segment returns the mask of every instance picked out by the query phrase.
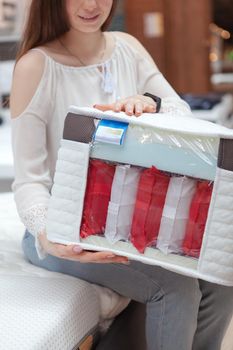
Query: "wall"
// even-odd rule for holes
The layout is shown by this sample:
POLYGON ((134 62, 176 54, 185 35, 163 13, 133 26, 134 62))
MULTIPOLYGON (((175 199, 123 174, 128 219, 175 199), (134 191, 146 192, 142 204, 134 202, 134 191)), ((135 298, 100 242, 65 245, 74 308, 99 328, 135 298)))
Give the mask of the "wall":
MULTIPOLYGON (((165 76, 178 92, 183 93, 191 92, 194 93, 206 93, 210 88, 209 40, 209 25, 212 19, 212 15, 211 0, 148 0, 144 2, 141 0, 125 0, 126 16, 126 28, 128 32, 136 36, 144 45, 148 50, 165 76), (145 16, 149 13, 154 14, 159 13, 163 16, 164 22, 164 33, 153 37, 149 37, 145 35, 145 16)), ((158 27, 158 22, 153 24, 158 27)))

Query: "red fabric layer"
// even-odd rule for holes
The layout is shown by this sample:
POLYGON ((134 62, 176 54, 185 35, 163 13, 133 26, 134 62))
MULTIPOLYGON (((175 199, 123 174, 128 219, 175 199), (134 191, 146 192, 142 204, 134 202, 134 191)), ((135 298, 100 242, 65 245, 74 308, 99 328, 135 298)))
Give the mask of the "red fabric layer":
POLYGON ((213 185, 206 181, 198 181, 197 184, 196 189, 191 205, 189 214, 189 218, 186 229, 185 237, 182 245, 183 247, 183 252, 187 255, 198 258, 200 253, 205 226, 208 214, 209 206, 212 194, 213 185))
POLYGON ((111 190, 114 175, 115 171, 115 166, 104 162, 99 160, 91 160, 90 163, 88 173, 87 184, 84 203, 83 215, 80 232, 81 237, 84 238, 90 235, 97 234, 101 234, 104 232, 106 221, 108 206, 110 200, 111 190))
POLYGON ((157 239, 158 234, 164 205, 167 191, 169 183, 170 177, 164 174, 158 170, 154 167, 152 167, 143 171, 140 177, 135 206, 131 231, 131 240, 132 244, 136 247, 139 252, 143 253, 146 247, 155 244, 157 239))

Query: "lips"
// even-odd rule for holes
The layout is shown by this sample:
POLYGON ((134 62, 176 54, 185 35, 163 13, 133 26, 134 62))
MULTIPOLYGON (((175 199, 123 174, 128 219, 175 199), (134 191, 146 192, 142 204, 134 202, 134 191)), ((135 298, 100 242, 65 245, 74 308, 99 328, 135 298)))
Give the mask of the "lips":
POLYGON ((79 16, 79 18, 85 21, 92 21, 96 20, 99 16, 99 14, 98 14, 94 16, 79 16))

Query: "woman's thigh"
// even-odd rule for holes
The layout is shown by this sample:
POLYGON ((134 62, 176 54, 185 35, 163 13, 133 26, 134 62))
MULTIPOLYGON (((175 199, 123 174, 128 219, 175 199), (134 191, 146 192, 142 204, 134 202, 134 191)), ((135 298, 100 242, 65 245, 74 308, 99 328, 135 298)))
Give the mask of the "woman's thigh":
POLYGON ((38 258, 34 243, 34 237, 26 231, 22 244, 23 249, 26 257, 32 264, 49 270, 71 275, 89 282, 101 285, 109 288, 123 295, 140 302, 144 303, 158 300, 165 295, 175 296, 180 294, 181 298, 187 295, 191 302, 197 297, 200 292, 197 280, 182 276, 155 266, 143 264, 132 260, 129 265, 121 264, 109 264, 83 263, 62 259, 49 255, 43 260, 38 258))
POLYGON ((193 350, 204 350, 208 349, 215 350, 219 350, 221 347, 222 339, 232 318, 233 314, 233 287, 228 287, 211 283, 201 280, 199 282, 200 289, 202 294, 202 298, 200 304, 198 318, 198 325, 194 339, 193 350))

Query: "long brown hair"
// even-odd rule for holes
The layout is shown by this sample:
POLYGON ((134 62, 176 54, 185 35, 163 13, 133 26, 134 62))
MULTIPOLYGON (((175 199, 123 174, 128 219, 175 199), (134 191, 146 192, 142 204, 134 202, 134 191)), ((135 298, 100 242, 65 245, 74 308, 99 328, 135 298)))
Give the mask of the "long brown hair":
MULTIPOLYGON (((16 62, 29 50, 35 47, 43 45, 59 37, 68 31, 69 31, 70 27, 69 21, 66 9, 65 0, 32 0, 30 6, 27 20, 20 44, 16 59, 16 62)), ((103 25, 101 29, 104 31, 110 23, 114 13, 117 4, 117 0, 113 0, 113 5, 111 9, 110 13, 107 19, 103 25)))

